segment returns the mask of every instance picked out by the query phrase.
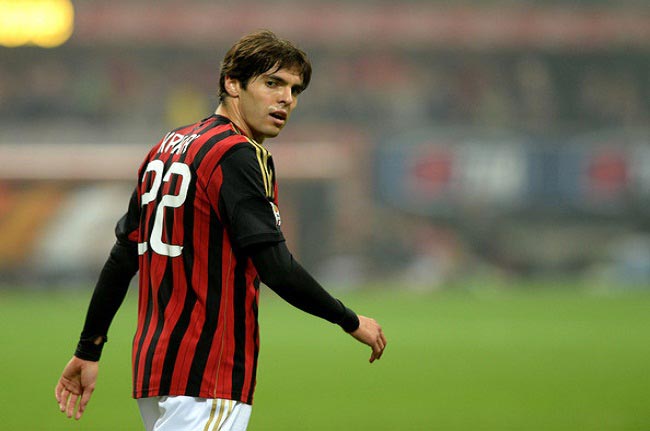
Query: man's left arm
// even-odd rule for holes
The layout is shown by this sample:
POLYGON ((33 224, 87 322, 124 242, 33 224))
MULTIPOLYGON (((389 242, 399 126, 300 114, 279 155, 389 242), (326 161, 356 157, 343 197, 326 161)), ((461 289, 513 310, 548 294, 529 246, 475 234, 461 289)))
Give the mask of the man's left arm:
POLYGON ((65 367, 55 388, 55 397, 59 405, 60 410, 70 418, 74 416, 77 420, 81 418, 94 390, 98 372, 98 364, 104 344, 107 340, 107 333, 111 323, 126 295, 131 280, 138 269, 137 249, 131 243, 123 243, 118 239, 111 252, 102 270, 89 305, 83 329, 75 353, 65 367))

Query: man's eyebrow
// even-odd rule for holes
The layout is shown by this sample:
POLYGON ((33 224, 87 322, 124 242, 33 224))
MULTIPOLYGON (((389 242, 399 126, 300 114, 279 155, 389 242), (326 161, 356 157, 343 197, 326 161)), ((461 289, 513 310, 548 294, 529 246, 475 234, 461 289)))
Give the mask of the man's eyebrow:
MULTIPOLYGON (((262 76, 266 79, 270 79, 275 81, 283 85, 287 85, 288 83, 286 80, 277 75, 273 74, 265 74, 262 76)), ((298 88, 303 89, 303 87, 302 83, 300 83, 292 86, 292 88, 298 88)))
POLYGON ((264 79, 270 79, 278 82, 283 84, 287 84, 287 81, 277 75, 273 74, 265 74, 263 75, 264 79))

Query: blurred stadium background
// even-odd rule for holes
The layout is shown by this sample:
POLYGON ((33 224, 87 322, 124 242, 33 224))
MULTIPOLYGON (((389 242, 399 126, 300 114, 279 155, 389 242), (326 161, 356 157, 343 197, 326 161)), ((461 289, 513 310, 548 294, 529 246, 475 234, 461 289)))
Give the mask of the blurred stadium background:
MULTIPOLYGON (((389 296, 388 303, 401 304, 397 298, 461 290, 493 292, 500 289, 533 290, 545 285, 555 292, 576 289, 632 295, 632 331, 649 328, 650 253, 650 3, 645 0, 503 0, 446 2, 442 0, 364 1, 141 1, 0 0, 0 239, 0 306, 25 307, 19 293, 71 292, 84 298, 74 312, 76 325, 55 336, 59 343, 73 338, 80 326, 86 299, 113 240, 112 228, 126 206, 142 156, 169 128, 206 116, 215 109, 219 61, 232 43, 249 30, 268 28, 296 42, 310 54, 315 68, 312 82, 284 133, 268 143, 278 170, 283 227, 295 255, 330 288, 347 291, 361 304, 376 304, 390 323, 390 307, 373 303, 374 292, 389 296)), ((606 421, 552 429, 649 429, 647 388, 629 395, 634 402, 647 401, 645 414, 619 413, 606 421)), ((650 360, 646 331, 631 356, 650 360)), ((70 349, 67 345, 47 381, 52 384, 70 349)), ((648 382, 647 368, 629 379, 648 382)), ((465 429, 456 422, 443 422, 443 429, 465 429)), ((12 323, 4 322, 5 335, 13 331, 12 323)), ((55 299, 69 305, 66 295, 55 299)))

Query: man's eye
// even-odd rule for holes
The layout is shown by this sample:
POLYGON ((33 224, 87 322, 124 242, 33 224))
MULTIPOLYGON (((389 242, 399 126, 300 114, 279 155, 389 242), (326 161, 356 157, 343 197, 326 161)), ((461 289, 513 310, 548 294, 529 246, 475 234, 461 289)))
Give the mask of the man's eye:
POLYGON ((268 87, 273 87, 277 86, 277 82, 273 81, 267 81, 266 84, 268 87))

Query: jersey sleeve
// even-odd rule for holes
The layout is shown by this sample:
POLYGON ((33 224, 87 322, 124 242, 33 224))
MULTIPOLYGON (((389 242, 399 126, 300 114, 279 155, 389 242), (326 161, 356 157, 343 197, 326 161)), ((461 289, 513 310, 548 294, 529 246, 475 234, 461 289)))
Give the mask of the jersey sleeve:
POLYGON ((284 243, 262 244, 248 249, 250 255, 261 280, 284 300, 303 311, 322 318, 338 325, 347 332, 352 332, 359 327, 359 320, 357 314, 328 293, 293 257, 284 243))
POLYGON ((97 282, 87 311, 85 323, 74 355, 84 360, 99 361, 104 344, 107 340, 107 334, 112 321, 125 297, 131 280, 138 271, 138 253, 137 249, 138 231, 138 220, 139 202, 136 188, 131 198, 127 212, 118 222, 115 229, 117 240, 106 261, 97 282))
POLYGON ((127 211, 117 223, 115 229, 115 234, 118 242, 126 244, 127 243, 137 243, 138 239, 139 219, 139 208, 138 189, 136 188, 132 194, 127 211))
POLYGON ((273 164, 269 153, 261 146, 251 143, 243 143, 236 148, 221 161, 221 166, 223 178, 220 193, 219 203, 222 215, 225 216, 227 228, 233 245, 242 248, 261 243, 277 243, 285 240, 280 228, 279 211, 274 200, 275 186, 273 164))

